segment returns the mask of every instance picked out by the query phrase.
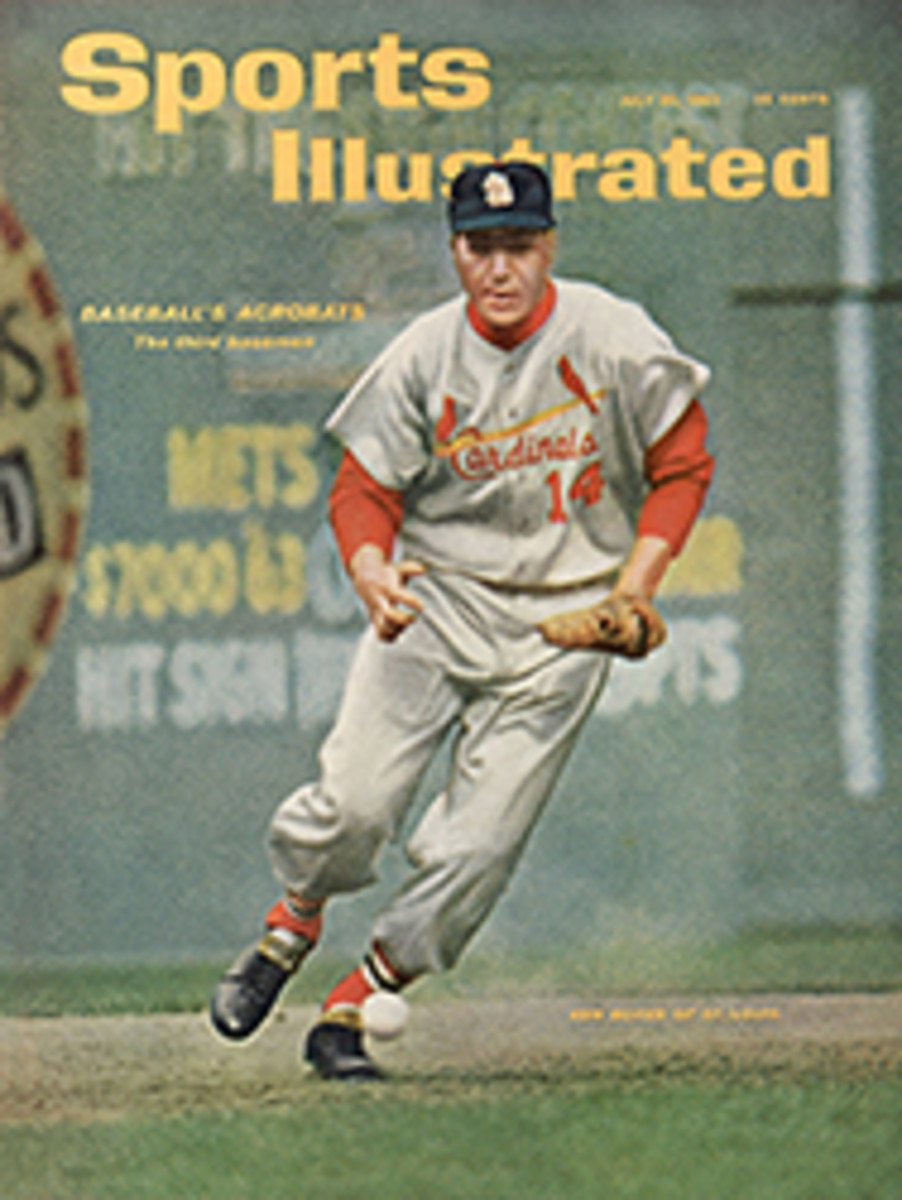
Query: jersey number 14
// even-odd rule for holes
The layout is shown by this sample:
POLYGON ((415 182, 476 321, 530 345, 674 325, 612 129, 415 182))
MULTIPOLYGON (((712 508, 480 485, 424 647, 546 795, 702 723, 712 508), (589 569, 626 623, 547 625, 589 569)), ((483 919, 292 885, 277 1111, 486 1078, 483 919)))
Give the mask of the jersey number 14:
POLYGON ((601 471, 601 461, 593 461, 583 468, 571 485, 566 489, 559 470, 552 471, 544 481, 550 491, 550 506, 548 518, 552 523, 564 523, 569 519, 565 501, 569 500, 572 505, 581 504, 586 508, 599 502, 604 488, 604 481, 601 471))

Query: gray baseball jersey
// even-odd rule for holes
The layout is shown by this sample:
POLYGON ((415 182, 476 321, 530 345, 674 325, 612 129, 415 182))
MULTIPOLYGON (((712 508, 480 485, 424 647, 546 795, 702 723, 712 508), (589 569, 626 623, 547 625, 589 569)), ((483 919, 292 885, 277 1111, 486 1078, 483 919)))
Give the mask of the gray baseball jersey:
POLYGON ((380 484, 405 491, 403 554, 432 565, 463 572, 489 582, 531 588, 567 586, 615 571, 624 562, 635 538, 635 524, 645 493, 644 452, 678 420, 709 379, 708 367, 681 352, 640 306, 589 283, 556 280, 557 300, 552 314, 536 333, 511 351, 499 348, 477 334, 467 317, 465 297, 450 301, 417 318, 381 354, 350 391, 327 425, 380 484))
POLYGON ((591 284, 556 281, 557 301, 547 321, 519 346, 505 351, 478 335, 468 318, 465 298, 446 303, 414 321, 372 364, 336 411, 328 426, 381 484, 406 492, 402 550, 431 568, 409 584, 425 604, 416 621, 393 643, 382 642, 367 628, 351 670, 336 722, 320 753, 321 777, 287 796, 272 820, 269 847, 276 876, 297 895, 320 898, 371 883, 381 846, 402 829, 423 774, 450 727, 460 728, 444 788, 426 810, 407 846, 414 873, 378 917, 373 934, 394 967, 410 977, 451 966, 501 894, 606 679, 610 660, 594 652, 562 650, 545 642, 535 623, 560 607, 565 587, 568 608, 596 599, 633 548, 636 519, 645 494, 644 452, 677 421, 708 380, 708 368, 681 353, 640 307, 591 284))

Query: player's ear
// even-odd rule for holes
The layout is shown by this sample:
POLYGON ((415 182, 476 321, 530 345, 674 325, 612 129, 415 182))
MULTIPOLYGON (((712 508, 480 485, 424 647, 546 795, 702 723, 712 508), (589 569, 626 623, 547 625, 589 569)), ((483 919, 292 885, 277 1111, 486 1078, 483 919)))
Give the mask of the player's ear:
POLYGON ((557 251, 557 233, 556 229, 552 228, 545 233, 545 238, 547 258, 549 267, 553 264, 557 251))

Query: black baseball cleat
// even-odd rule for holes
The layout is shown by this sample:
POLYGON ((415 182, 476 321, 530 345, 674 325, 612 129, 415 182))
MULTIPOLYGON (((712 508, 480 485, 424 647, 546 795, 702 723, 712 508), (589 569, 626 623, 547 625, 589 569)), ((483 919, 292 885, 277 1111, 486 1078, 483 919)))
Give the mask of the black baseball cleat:
POLYGON ((307 1038, 303 1056, 323 1079, 353 1082, 377 1081, 385 1079, 385 1074, 364 1050, 362 1029, 338 1021, 322 1020, 313 1027, 307 1038))
POLYGON ((241 1040, 251 1035, 261 1024, 270 1012, 284 986, 296 972, 314 944, 306 938, 282 929, 270 929, 260 941, 243 952, 229 969, 215 990, 211 1000, 210 1013, 213 1026, 223 1036, 232 1040, 241 1040))

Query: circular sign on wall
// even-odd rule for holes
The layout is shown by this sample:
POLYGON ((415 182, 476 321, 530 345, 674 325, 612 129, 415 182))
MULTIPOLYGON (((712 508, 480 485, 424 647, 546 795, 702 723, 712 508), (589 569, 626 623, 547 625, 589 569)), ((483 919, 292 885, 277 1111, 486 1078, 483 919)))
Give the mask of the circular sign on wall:
POLYGON ((82 391, 74 339, 42 251, 0 189, 0 738, 41 674, 75 580, 76 560, 86 514, 88 489, 87 406, 82 391))

